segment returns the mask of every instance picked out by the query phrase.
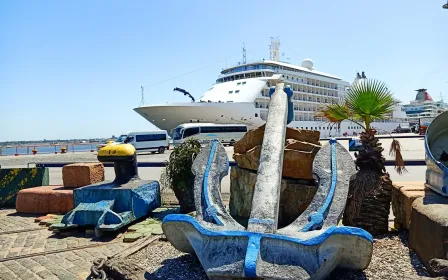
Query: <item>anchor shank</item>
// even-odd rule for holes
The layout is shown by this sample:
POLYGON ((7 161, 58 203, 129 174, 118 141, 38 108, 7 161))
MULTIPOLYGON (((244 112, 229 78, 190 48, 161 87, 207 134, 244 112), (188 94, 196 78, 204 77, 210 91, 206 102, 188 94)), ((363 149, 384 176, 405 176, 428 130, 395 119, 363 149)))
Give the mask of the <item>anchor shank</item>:
POLYGON ((273 233, 277 230, 279 202, 283 161, 285 137, 288 113, 288 97, 284 90, 284 83, 278 83, 275 88, 275 92, 271 97, 260 157, 256 184, 253 199, 252 208, 250 218, 248 224, 248 230, 252 231, 268 233, 273 233))

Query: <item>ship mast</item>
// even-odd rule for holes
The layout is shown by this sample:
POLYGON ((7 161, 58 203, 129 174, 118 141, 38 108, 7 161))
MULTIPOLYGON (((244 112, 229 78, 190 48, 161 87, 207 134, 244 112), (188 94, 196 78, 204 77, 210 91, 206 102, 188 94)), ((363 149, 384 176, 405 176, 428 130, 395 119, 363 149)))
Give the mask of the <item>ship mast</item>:
POLYGON ((243 54, 243 58, 242 63, 245 64, 246 64, 246 51, 244 41, 243 43, 243 48, 242 46, 243 54))
POLYGON ((270 52, 270 60, 276 61, 280 61, 280 41, 278 37, 271 37, 270 52))

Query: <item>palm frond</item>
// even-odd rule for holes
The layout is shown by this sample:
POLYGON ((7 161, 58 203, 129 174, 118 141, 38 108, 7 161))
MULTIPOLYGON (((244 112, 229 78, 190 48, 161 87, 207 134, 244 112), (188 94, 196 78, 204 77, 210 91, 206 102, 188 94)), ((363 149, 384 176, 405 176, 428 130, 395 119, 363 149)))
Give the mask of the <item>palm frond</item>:
POLYGON ((390 91, 385 83, 375 80, 365 79, 351 86, 346 95, 346 101, 351 111, 365 121, 369 123, 375 119, 382 119, 392 112, 396 102, 391 91, 390 91))
POLYGON ((402 175, 402 174, 407 172, 406 168, 405 167, 404 162, 401 151, 401 145, 398 140, 394 139, 393 140, 390 147, 389 154, 390 156, 395 157, 395 169, 398 174, 402 175))
POLYGON ((334 123, 338 123, 342 122, 342 121, 350 118, 350 113, 349 109, 347 105, 343 103, 335 103, 337 104, 332 104, 325 107, 319 110, 316 116, 321 117, 328 119, 328 121, 334 123))

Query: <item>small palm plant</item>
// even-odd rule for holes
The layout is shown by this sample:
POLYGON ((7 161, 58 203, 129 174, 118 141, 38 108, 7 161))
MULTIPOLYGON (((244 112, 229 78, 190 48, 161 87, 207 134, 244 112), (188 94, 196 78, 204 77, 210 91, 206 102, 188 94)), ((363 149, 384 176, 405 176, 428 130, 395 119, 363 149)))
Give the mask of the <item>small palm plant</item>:
MULTIPOLYGON (((321 110, 320 114, 333 123, 339 123, 345 120, 349 120, 364 128, 364 132, 360 133, 360 139, 363 149, 355 154, 358 173, 351 179, 348 198, 343 220, 344 225, 354 226, 363 228, 375 235, 387 232, 392 188, 392 182, 385 168, 385 158, 382 154, 384 150, 375 135, 376 131, 371 125, 373 121, 387 118, 392 111, 396 103, 392 93, 384 83, 376 80, 362 79, 350 87, 343 102, 329 105, 321 110)), ((406 171, 401 153, 400 143, 394 139, 391 144, 390 155, 395 156, 395 169, 400 174, 406 171)))

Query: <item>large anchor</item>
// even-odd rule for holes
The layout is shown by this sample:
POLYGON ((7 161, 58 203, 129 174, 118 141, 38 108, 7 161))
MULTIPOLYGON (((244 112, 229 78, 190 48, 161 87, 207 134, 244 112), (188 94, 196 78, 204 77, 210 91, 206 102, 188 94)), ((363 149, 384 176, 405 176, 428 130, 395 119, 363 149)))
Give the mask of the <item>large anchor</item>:
POLYGON ((167 215, 163 221, 163 231, 174 247, 183 252, 196 253, 205 271, 210 279, 234 279, 249 278, 272 279, 321 279, 327 277, 335 267, 358 270, 366 269, 371 260, 373 239, 369 233, 359 228, 337 226, 341 218, 347 198, 349 179, 355 172, 355 167, 349 152, 334 139, 317 153, 313 166, 313 175, 318 186, 317 192, 308 208, 293 222, 285 228, 278 229, 278 215, 286 124, 292 121, 293 115, 291 98, 293 93, 291 89, 280 83, 270 90, 270 106, 261 153, 250 218, 246 229, 234 220, 227 211, 221 197, 220 186, 222 178, 228 174, 229 162, 223 146, 216 140, 205 147, 195 159, 192 169, 195 176, 195 192, 196 218, 186 215, 167 215))

